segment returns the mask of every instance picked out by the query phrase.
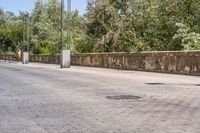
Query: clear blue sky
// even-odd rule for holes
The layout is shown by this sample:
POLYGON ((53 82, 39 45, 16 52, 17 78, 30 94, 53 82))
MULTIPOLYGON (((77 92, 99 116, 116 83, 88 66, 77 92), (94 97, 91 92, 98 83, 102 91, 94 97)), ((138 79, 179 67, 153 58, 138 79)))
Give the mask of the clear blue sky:
MULTIPOLYGON (((25 11, 29 11, 29 12, 33 9, 34 5, 34 1, 36 0, 0 0, 0 7, 7 11, 11 11, 15 13, 15 14, 19 14, 19 10, 25 11)), ((87 0, 71 0, 72 2, 72 8, 73 10, 78 9, 81 14, 85 13, 87 2, 87 0)), ((67 2, 67 0, 65 0, 65 5, 67 2)), ((67 6, 66 4, 65 6, 67 6)))

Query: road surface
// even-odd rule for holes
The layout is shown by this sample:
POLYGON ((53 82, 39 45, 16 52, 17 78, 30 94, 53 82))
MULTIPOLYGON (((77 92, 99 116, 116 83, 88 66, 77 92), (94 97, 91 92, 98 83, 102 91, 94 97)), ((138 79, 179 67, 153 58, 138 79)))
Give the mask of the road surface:
POLYGON ((196 76, 190 76, 166 74, 132 71, 128 71, 96 68, 78 67, 73 67, 70 69, 59 69, 59 65, 52 65, 32 63, 28 65, 23 65, 20 63, 10 63, 0 62, 0 133, 200 133, 200 77, 196 76), (126 96, 128 95, 136 96, 140 99, 119 99, 112 96, 126 96), (116 98, 118 99, 109 99, 111 98, 116 98))

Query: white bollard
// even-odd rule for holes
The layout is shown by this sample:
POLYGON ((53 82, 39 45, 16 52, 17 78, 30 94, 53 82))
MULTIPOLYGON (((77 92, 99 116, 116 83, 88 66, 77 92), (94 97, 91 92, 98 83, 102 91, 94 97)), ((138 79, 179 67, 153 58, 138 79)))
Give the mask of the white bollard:
POLYGON ((59 57, 61 57, 60 61, 61 65, 61 68, 70 68, 70 60, 71 62, 70 57, 70 50, 63 49, 61 52, 61 56, 59 57))
POLYGON ((22 63, 24 64, 28 64, 29 62, 29 53, 27 52, 23 52, 22 63))

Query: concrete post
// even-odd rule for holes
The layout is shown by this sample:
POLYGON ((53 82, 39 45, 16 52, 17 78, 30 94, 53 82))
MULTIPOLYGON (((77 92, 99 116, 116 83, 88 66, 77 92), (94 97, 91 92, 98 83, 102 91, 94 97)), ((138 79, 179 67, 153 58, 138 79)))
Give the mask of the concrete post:
POLYGON ((61 59, 60 60, 61 64, 61 68, 70 68, 70 60, 71 62, 70 57, 70 50, 64 49, 61 51, 61 59))
POLYGON ((29 53, 27 52, 23 52, 22 63, 24 64, 28 64, 29 62, 29 53))

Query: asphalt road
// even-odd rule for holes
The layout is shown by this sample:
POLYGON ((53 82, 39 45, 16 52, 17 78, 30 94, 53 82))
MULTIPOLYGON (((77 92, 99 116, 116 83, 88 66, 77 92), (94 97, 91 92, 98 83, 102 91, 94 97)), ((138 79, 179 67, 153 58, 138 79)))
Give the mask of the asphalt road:
POLYGON ((0 62, 0 133, 200 133, 200 77, 154 73, 105 69, 80 67, 73 67, 69 69, 59 69, 59 65, 35 64, 23 65, 19 63, 10 63, 0 62), (119 95, 131 95, 141 97, 138 99, 117 99, 109 99, 119 95))

